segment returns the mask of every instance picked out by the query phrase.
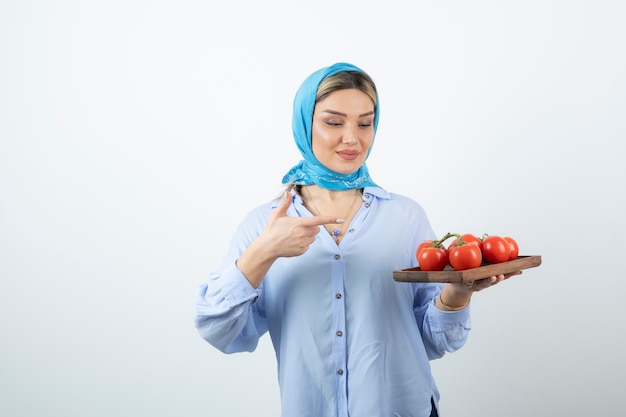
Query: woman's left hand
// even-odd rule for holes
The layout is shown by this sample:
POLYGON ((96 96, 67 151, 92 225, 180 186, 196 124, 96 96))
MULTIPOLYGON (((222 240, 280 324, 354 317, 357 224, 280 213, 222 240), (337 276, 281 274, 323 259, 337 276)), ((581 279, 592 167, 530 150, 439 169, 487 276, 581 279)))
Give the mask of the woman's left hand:
POLYGON ((497 284, 502 281, 512 276, 516 275, 520 275, 523 271, 517 271, 512 273, 506 274, 502 274, 478 280, 460 283, 473 292, 475 292, 483 290, 497 284))
POLYGON ((502 281, 512 276, 521 274, 523 271, 517 271, 512 273, 497 275, 486 278, 473 281, 454 283, 449 283, 444 287, 436 306, 443 310, 457 310, 466 306, 469 302, 473 293, 479 291, 483 290, 497 284, 502 281), (442 298, 446 300, 443 305, 442 298))

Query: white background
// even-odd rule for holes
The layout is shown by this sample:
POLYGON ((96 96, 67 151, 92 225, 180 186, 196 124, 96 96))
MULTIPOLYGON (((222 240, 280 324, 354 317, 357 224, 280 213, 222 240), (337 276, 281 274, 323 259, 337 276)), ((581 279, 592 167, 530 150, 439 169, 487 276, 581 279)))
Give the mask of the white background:
POLYGON ((371 73, 381 91, 381 121, 368 166, 374 180, 385 188, 411 197, 424 204, 436 232, 507 234, 518 238, 522 254, 542 256, 543 265, 473 297, 473 330, 464 349, 432 363, 442 393, 441 408, 443 417, 619 415, 624 412, 625 338, 624 216, 626 113, 626 7, 621 1, 316 1, 65 1, 1 0, 0 11, 0 414, 4 416, 122 417, 131 416, 279 416, 274 356, 267 336, 253 354, 223 355, 201 339, 192 324, 195 289, 220 262, 231 234, 247 210, 276 196, 283 174, 301 158, 291 137, 291 107, 296 88, 312 71, 340 60, 353 63, 371 73))

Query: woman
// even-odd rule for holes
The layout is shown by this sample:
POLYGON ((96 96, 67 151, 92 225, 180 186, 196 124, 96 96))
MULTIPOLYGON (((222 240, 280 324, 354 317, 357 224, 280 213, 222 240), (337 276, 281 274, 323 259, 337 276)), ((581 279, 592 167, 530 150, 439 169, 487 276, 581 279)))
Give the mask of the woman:
POLYGON ((379 119, 378 95, 374 83, 366 73, 351 64, 339 63, 310 74, 297 92, 294 103, 293 130, 296 143, 304 158, 282 178, 286 188, 285 196, 252 210, 237 230, 221 268, 199 289, 196 302, 196 325, 201 337, 225 353, 255 350, 260 337, 268 330, 276 353, 283 416, 295 417, 352 416, 436 416, 439 394, 431 373, 429 362, 459 348, 465 343, 470 327, 469 303, 472 293, 493 285, 505 278, 501 275, 468 284, 397 283, 392 279, 392 271, 416 265, 415 251, 419 243, 435 237, 423 208, 416 202, 404 196, 390 193, 372 182, 365 162, 372 148, 379 119))

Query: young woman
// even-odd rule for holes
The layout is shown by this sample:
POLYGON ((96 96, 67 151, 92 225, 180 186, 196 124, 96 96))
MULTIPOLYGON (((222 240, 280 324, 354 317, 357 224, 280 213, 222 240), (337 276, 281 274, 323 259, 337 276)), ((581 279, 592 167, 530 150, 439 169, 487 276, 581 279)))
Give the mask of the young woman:
POLYGON ((222 352, 254 351, 261 335, 269 332, 276 353, 283 417, 369 416, 436 417, 439 394, 432 376, 429 361, 459 349, 465 342, 470 328, 469 304, 472 293, 496 284, 505 278, 501 275, 467 284, 400 283, 393 280, 391 272, 416 265, 415 250, 421 242, 435 237, 423 208, 416 202, 402 195, 390 193, 372 181, 365 163, 371 151, 379 119, 378 95, 375 84, 366 73, 351 64, 339 63, 312 73, 298 90, 294 101, 293 130, 295 141, 304 159, 292 168, 283 179, 286 189, 283 197, 253 209, 238 228, 223 263, 199 289, 196 301, 196 326, 202 337, 222 352))

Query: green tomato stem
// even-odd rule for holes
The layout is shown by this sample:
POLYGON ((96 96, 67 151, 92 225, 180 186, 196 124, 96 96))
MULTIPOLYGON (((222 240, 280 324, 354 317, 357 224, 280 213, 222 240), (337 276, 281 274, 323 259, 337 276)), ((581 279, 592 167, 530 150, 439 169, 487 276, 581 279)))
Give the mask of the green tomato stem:
POLYGON ((458 237, 456 238, 460 241, 461 240, 461 236, 458 234, 456 234, 448 232, 439 240, 435 242, 437 242, 436 247, 441 247, 444 241, 445 241, 451 237, 458 237))

